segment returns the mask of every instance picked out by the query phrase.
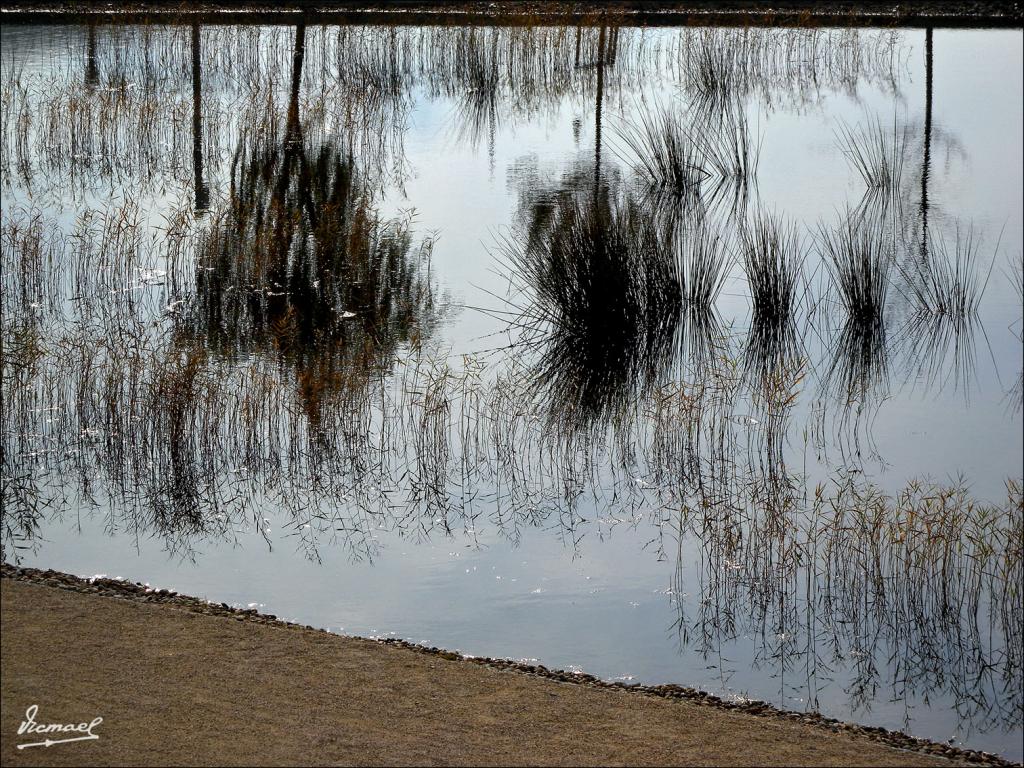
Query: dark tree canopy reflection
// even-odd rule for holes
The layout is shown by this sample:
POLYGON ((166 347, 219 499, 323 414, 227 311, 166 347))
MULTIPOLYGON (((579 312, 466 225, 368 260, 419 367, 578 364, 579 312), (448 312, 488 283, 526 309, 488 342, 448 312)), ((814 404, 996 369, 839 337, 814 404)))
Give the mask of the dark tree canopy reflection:
POLYGON ((431 328, 437 316, 429 272, 430 240, 414 248, 408 220, 382 221, 374 207, 370 186, 363 183, 354 157, 339 150, 333 141, 308 142, 303 136, 299 105, 305 49, 306 27, 300 23, 295 29, 289 100, 284 134, 266 130, 242 142, 235 156, 227 205, 199 246, 197 307, 186 328, 229 357, 260 352, 276 355, 294 366, 305 406, 315 424, 323 394, 354 388, 390 367, 401 344, 417 343, 431 328))
POLYGON ((390 365, 401 344, 415 343, 429 333, 438 315, 429 275, 430 240, 414 247, 408 221, 381 221, 362 186, 353 159, 326 145, 314 150, 294 141, 281 146, 263 145, 236 161, 228 204, 201 244, 197 308, 186 327, 230 358, 258 351, 277 355, 293 364, 305 389, 336 388, 346 376, 368 377, 390 365))

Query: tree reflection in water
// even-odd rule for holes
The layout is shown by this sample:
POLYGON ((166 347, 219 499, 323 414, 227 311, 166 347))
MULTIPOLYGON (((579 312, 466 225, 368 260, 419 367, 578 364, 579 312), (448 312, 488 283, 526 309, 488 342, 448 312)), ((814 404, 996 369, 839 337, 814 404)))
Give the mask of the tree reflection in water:
POLYGON ((363 387, 391 368, 401 346, 418 344, 432 329, 439 313, 430 279, 431 239, 414 246, 409 219, 382 220, 375 209, 370 185, 364 183, 355 159, 327 140, 314 145, 304 139, 299 113, 299 95, 304 52, 304 26, 296 29, 292 78, 286 128, 280 140, 274 131, 247 138, 236 154, 227 202, 203 237, 199 249, 196 305, 181 327, 183 336, 199 337, 221 356, 232 360, 258 353, 279 359, 292 367, 309 418, 316 423, 322 402, 331 395, 363 387))

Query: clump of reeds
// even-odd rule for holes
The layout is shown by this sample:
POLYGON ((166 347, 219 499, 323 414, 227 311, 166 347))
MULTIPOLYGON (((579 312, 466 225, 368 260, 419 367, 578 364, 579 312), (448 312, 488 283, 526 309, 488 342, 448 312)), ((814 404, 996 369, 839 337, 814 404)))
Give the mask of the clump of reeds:
POLYGON ((727 237, 709 224, 702 224, 688 230, 681 235, 677 257, 679 264, 678 271, 682 285, 683 298, 690 311, 711 311, 733 263, 727 237))
POLYGON ((703 116, 696 120, 692 131, 704 157, 706 171, 712 176, 741 190, 746 190, 754 184, 760 157, 760 142, 752 136, 744 102, 738 99, 728 103, 715 113, 697 113, 703 116))
POLYGON ((755 95, 771 103, 783 99, 799 104, 812 101, 826 90, 854 91, 860 81, 877 82, 889 87, 899 78, 896 65, 900 58, 899 36, 888 33, 866 34, 858 30, 832 30, 800 28, 698 28, 686 30, 678 42, 679 79, 687 93, 714 110, 738 95, 755 95))
POLYGON ((281 144, 259 139, 236 159, 230 197, 224 210, 217 213, 200 237, 197 307, 178 325, 184 333, 202 337, 208 345, 233 355, 250 348, 269 350, 294 363, 311 414, 327 395, 367 381, 368 373, 389 367, 400 344, 427 335, 438 314, 429 272, 431 239, 415 248, 407 219, 384 220, 376 214, 372 198, 351 157, 329 143, 315 148, 303 142, 281 144))
POLYGON ((841 121, 836 133, 840 148, 870 190, 892 191, 899 188, 902 177, 904 164, 909 145, 910 134, 906 126, 899 126, 894 116, 891 129, 883 126, 877 115, 873 120, 869 118, 866 123, 853 126, 841 121))
POLYGON ((904 262, 897 264, 901 277, 900 288, 908 302, 910 312, 900 334, 907 351, 912 373, 916 376, 923 374, 927 383, 952 381, 966 392, 975 364, 974 332, 980 324, 978 309, 989 279, 995 259, 984 277, 979 273, 977 261, 980 243, 970 227, 965 231, 957 225, 952 247, 947 239, 930 230, 926 234, 928 247, 919 255, 909 255, 904 262))
MULTIPOLYGON (((761 634, 758 653, 785 670, 790 659, 818 659, 825 649, 845 648, 850 662, 842 669, 858 695, 870 702, 881 680, 884 659, 900 658, 900 671, 914 678, 913 693, 943 692, 958 700, 977 701, 982 718, 1014 723, 1020 694, 990 693, 1021 673, 1019 586, 1010 573, 1021 566, 1021 494, 1019 480, 1007 481, 1008 500, 987 502, 971 496, 963 479, 944 484, 913 480, 893 496, 855 475, 833 477, 831 482, 809 490, 785 472, 776 481, 743 472, 733 485, 697 487, 677 515, 665 518, 665 535, 678 537, 675 589, 679 595, 697 587, 689 572, 696 566, 700 592, 698 615, 693 621, 686 614, 686 601, 678 600, 680 639, 706 651, 738 637, 761 634), (698 544, 696 555, 683 547, 684 530, 691 531, 698 544)), ((909 695, 906 683, 896 685, 895 695, 909 695)), ((815 660, 810 675, 822 673, 815 660)))
POLYGON ((626 160, 633 163, 641 179, 651 190, 689 199, 696 199, 729 184, 743 191, 753 183, 759 158, 759 145, 752 139, 744 108, 741 103, 732 103, 719 114, 711 116, 692 110, 679 114, 662 105, 653 107, 644 102, 639 107, 640 121, 617 126, 616 132, 626 151, 620 153, 626 160))
MULTIPOLYGON (((537 205, 525 232, 506 240, 504 249, 517 281, 532 297, 527 307, 521 307, 517 323, 545 348, 540 377, 551 385, 564 410, 605 413, 642 381, 650 381, 664 358, 683 298, 669 235, 659 230, 633 201, 606 194, 591 203, 570 192, 562 192, 552 206, 537 205)), ((693 249, 696 259, 712 259, 713 253, 702 257, 698 240, 693 249)), ((693 289, 696 295, 711 288, 696 281, 693 289)))
POLYGON ((679 195, 691 194, 709 176, 703 167, 704 160, 696 142, 692 140, 678 115, 664 106, 652 108, 645 103, 641 106, 639 123, 618 127, 617 134, 637 164, 638 169, 645 181, 653 187, 679 195))
POLYGON ((848 214, 835 230, 820 229, 819 243, 835 290, 846 317, 833 349, 832 360, 824 380, 826 389, 836 383, 840 388, 840 396, 848 402, 865 400, 871 390, 887 381, 889 370, 889 347, 886 325, 886 311, 893 261, 892 247, 886 238, 881 223, 875 219, 848 214))
POLYGON ((721 36, 703 30, 693 35, 687 42, 683 52, 686 87, 709 112, 721 108, 735 98, 744 85, 741 81, 741 73, 737 71, 736 62, 742 55, 737 53, 734 40, 730 40, 724 45, 721 36))
POLYGON ((754 323, 777 324, 788 322, 795 308, 798 283, 801 275, 802 261, 800 237, 794 225, 785 223, 780 217, 762 213, 755 216, 752 222, 742 229, 740 241, 742 261, 748 282, 754 319, 754 323))
POLYGON ((848 318, 862 324, 882 324, 894 260, 891 246, 887 241, 881 228, 874 219, 849 215, 833 231, 821 226, 819 241, 828 270, 848 318))
POLYGON ((903 279, 904 286, 917 311, 935 315, 966 317, 976 314, 988 282, 995 259, 982 280, 977 268, 980 241, 974 235, 973 227, 962 230, 958 223, 952 247, 947 239, 930 230, 927 234, 927 256, 920 258, 910 257, 906 263, 898 265, 903 279))
POLYGON ((795 317, 798 287, 803 263, 800 238, 794 225, 785 223, 780 217, 759 213, 741 232, 740 245, 742 261, 748 282, 752 306, 751 323, 743 362, 747 371, 764 381, 773 370, 792 363, 797 347, 795 317))

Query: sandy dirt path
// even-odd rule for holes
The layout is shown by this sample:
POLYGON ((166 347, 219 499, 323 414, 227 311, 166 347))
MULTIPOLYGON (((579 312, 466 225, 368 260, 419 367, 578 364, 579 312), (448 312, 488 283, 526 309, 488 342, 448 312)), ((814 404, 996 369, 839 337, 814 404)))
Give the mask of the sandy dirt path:
POLYGON ((940 758, 897 750, 857 736, 680 701, 555 681, 313 630, 284 628, 94 594, 2 579, 2 697, 0 758, 4 765, 400 764, 891 765, 951 765, 940 758), (29 705, 38 704, 37 723, 75 723, 103 716, 97 740, 18 750, 15 745, 39 738, 16 733, 29 705))

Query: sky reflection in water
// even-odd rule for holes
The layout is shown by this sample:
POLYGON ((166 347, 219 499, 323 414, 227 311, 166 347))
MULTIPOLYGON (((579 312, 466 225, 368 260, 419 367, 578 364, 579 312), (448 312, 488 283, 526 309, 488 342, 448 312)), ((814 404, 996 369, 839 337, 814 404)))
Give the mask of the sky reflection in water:
POLYGON ((348 633, 391 634, 476 654, 534 658, 608 677, 687 684, 1021 756, 1021 32, 570 28, 3 27, 4 557, 81 574, 110 573, 265 610, 348 633))

